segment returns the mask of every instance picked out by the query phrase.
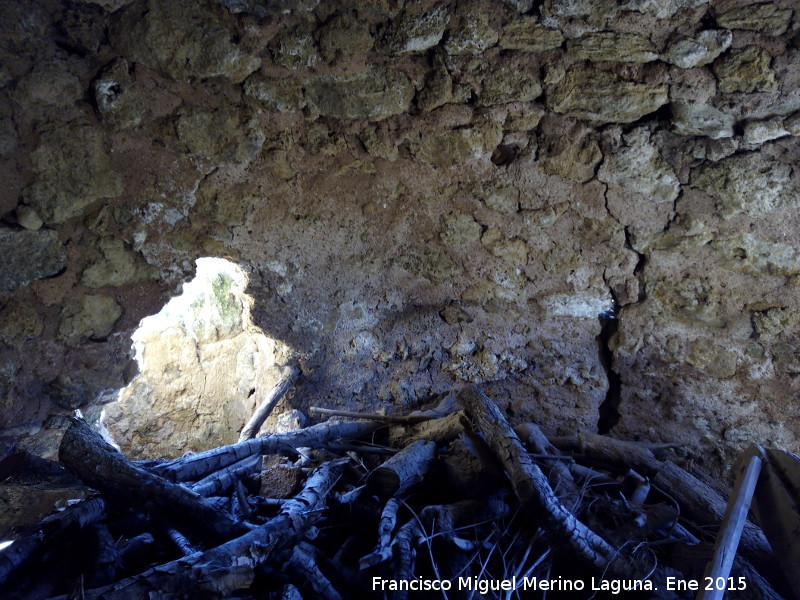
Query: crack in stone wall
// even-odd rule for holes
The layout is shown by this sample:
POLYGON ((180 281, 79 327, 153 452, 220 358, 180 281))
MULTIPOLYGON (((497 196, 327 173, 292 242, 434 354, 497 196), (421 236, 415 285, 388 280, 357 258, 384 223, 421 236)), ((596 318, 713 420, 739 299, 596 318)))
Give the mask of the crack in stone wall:
POLYGON ((290 348, 303 373, 295 398, 299 410, 312 404, 402 409, 465 381, 478 381, 518 419, 534 419, 554 434, 597 429, 600 406, 619 406, 611 434, 685 443, 687 453, 719 467, 750 440, 796 450, 800 421, 791 401, 798 391, 798 214, 800 107, 800 19, 792 1, 579 2, 308 1, 293 3, 162 0, 4 2, 0 10, 0 165, 8 176, 1 192, 0 373, 5 448, 18 444, 50 416, 110 398, 134 376, 129 337, 143 317, 154 314, 192 277, 196 257, 227 257, 247 271, 255 325, 290 348), (597 315, 614 307, 618 330, 604 332, 597 315))

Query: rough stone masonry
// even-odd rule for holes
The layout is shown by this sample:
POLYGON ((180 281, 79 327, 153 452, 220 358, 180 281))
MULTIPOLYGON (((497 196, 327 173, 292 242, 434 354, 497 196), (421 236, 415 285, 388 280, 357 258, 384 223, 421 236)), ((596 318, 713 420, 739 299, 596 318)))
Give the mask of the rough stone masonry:
POLYGON ((0 3, 0 398, 1 456, 15 445, 37 449, 47 417, 110 400, 135 375, 130 338, 140 319, 157 312, 192 277, 196 257, 228 257, 248 273, 254 325, 289 347, 302 372, 296 402, 346 408, 408 407, 459 382, 478 382, 517 420, 531 419, 553 434, 601 428, 621 437, 684 443, 686 453, 714 467, 727 463, 748 440, 797 451, 800 431, 800 209, 800 12, 793 0, 543 0, 449 2, 386 0, 34 0, 0 3))

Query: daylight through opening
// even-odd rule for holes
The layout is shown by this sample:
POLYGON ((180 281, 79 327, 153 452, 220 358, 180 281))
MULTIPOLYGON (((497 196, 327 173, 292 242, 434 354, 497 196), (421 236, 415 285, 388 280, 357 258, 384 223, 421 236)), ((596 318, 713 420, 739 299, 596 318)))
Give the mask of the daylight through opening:
POLYGON ((120 392, 118 401, 105 407, 103 421, 115 442, 132 458, 172 457, 234 442, 263 394, 272 389, 289 355, 289 346, 267 336, 250 321, 252 299, 245 292, 249 278, 239 266, 223 258, 199 258, 194 279, 184 284, 182 293, 168 302, 159 313, 143 319, 132 337, 140 374, 120 392))

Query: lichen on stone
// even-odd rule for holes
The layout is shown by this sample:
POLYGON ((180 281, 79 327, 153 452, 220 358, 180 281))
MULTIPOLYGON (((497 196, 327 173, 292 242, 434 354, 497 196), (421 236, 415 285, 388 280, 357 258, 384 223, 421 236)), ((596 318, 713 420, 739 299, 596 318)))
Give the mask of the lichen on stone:
POLYGON ((519 66, 509 65, 502 65, 495 68, 489 68, 483 77, 481 90, 478 96, 478 103, 482 106, 489 106, 512 102, 529 102, 539 97, 543 91, 538 75, 527 71, 519 66))
POLYGON ((428 9, 417 12, 415 3, 409 3, 400 17, 392 21, 383 36, 381 45, 389 54, 398 55, 421 53, 437 45, 443 37, 446 27, 450 20, 450 14, 446 4, 440 4, 428 9))
POLYGON ((441 134, 428 133, 417 136, 410 140, 412 152, 416 158, 423 161, 439 167, 453 167, 469 160, 485 158, 491 155, 492 150, 497 147, 502 138, 502 127, 496 123, 483 123, 478 125, 448 131, 441 134))
POLYGON ((678 38, 671 43, 661 57, 665 61, 685 69, 706 65, 714 61, 719 55, 730 47, 733 39, 732 32, 725 30, 704 30, 692 36, 678 38))
POLYGON ((344 120, 379 120, 407 111, 416 92, 407 75, 401 69, 373 66, 353 75, 333 76, 315 76, 306 82, 306 100, 321 115, 344 120))
POLYGON ((101 340, 107 337, 113 330, 114 325, 122 314, 122 308, 110 295, 88 294, 68 303, 62 310, 59 328, 59 336, 69 344, 74 345, 91 340, 101 340))
POLYGON ((103 121, 116 128, 127 128, 134 127, 140 124, 146 111, 144 98, 136 87, 130 72, 130 64, 123 58, 117 58, 106 66, 98 77, 93 83, 94 96, 98 111, 103 121))
POLYGON ((724 268, 749 274, 757 277, 762 276, 795 277, 800 273, 800 247, 757 237, 748 233, 729 238, 712 241, 712 246, 717 252, 724 268))
POLYGON ((449 103, 453 100, 453 80, 442 57, 438 54, 434 59, 434 63, 433 68, 426 78, 425 87, 418 93, 416 104, 422 110, 428 112, 449 103))
POLYGON ((595 176, 596 168, 603 159, 603 155, 593 130, 580 123, 564 123, 551 119, 542 125, 542 132, 539 138, 539 150, 536 164, 546 173, 580 183, 587 182, 595 176))
POLYGON ((262 59, 242 52, 233 41, 233 35, 214 14, 204 2, 193 0, 147 0, 146 11, 140 11, 135 5, 118 12, 111 29, 111 44, 128 58, 136 62, 140 62, 175 79, 184 80, 194 78, 225 77, 236 83, 243 81, 248 75, 259 68, 262 59))
POLYGON ((270 40, 269 47, 274 61, 279 65, 288 69, 301 69, 315 66, 319 58, 316 43, 312 34, 303 24, 280 31, 277 36, 270 40))
POLYGON ((462 15, 459 26, 449 29, 444 46, 446 52, 451 55, 462 55, 479 54, 496 45, 500 36, 492 27, 489 20, 489 15, 485 12, 472 12, 462 15))
POLYGON ((0 290, 4 291, 14 289, 40 279, 52 276, 60 272, 67 264, 67 253, 56 231, 40 229, 36 231, 22 231, 0 230, 0 252, 4 258, 0 266, 0 290))
POLYGON ((687 362, 713 377, 722 379, 731 378, 736 374, 738 358, 736 354, 718 345, 707 339, 699 339, 692 344, 690 351, 687 357, 687 362))
POLYGON ((329 62, 346 62, 357 58, 361 58, 372 49, 374 42, 369 30, 369 25, 348 13, 334 14, 315 34, 322 58, 329 62))
POLYGON ((729 138, 733 136, 733 126, 736 120, 734 115, 726 113, 708 104, 697 102, 678 101, 671 104, 673 132, 681 135, 704 136, 714 139, 729 138))
POLYGON ((445 250, 430 246, 426 246, 413 249, 399 257, 396 264, 413 275, 430 281, 435 284, 446 283, 463 273, 463 267, 445 250))
POLYGON ((179 142, 183 144, 190 154, 197 159, 208 160, 218 166, 234 164, 245 165, 253 160, 265 142, 266 135, 255 119, 248 119, 245 113, 229 106, 212 110, 187 105, 175 116, 175 131, 179 142))
POLYGON ((35 208, 45 223, 61 223, 68 219, 81 215, 91 204, 102 198, 115 198, 123 192, 123 180, 111 165, 110 156, 105 152, 103 136, 99 129, 84 121, 50 124, 41 132, 39 144, 31 154, 31 161, 38 178, 24 192, 24 200, 35 208))
POLYGON ((599 61, 644 63, 656 60, 659 56, 651 42, 645 38, 635 34, 607 32, 600 32, 596 33, 589 33, 573 40, 567 42, 567 53, 580 60, 599 61))
POLYGON ((716 17, 716 21, 723 27, 736 30, 743 30, 758 31, 770 36, 779 36, 786 32, 791 20, 792 14, 792 8, 779 8, 773 1, 763 3, 756 3, 735 7, 723 12, 716 17))
POLYGON ((705 164, 692 171, 691 185, 704 191, 715 198, 717 209, 724 218, 730 218, 741 213, 755 215, 768 213, 796 196, 795 186, 790 182, 791 166, 770 159, 758 153, 743 153, 712 163, 705 164))
POLYGON ((472 216, 461 212, 455 211, 441 217, 441 230, 439 234, 440 238, 445 245, 454 248, 461 248, 466 244, 476 243, 480 238, 482 228, 480 224, 476 222, 472 216))
POLYGON ((492 255, 518 267, 524 267, 528 261, 528 249, 523 240, 515 237, 510 238, 503 235, 499 228, 493 227, 489 227, 484 233, 481 238, 481 243, 492 255))
POLYGON ((95 288, 110 286, 120 286, 156 276, 156 270, 145 262, 140 255, 127 248, 123 240, 116 238, 103 238, 97 244, 104 259, 90 265, 84 272, 82 278, 82 283, 88 287, 95 288))
POLYGON ((483 184, 476 189, 476 195, 490 208, 500 213, 511 215, 519 212, 519 203, 520 191, 512 184, 507 184, 499 182, 493 182, 495 183, 483 184))
POLYGON ((777 83, 774 72, 770 67, 772 57, 766 49, 755 45, 750 45, 745 47, 733 49, 713 63, 713 70, 719 81, 719 88, 722 93, 742 92, 747 93, 773 91, 777 90, 777 83))
POLYGON ((244 83, 244 90, 246 94, 261 102, 269 110, 283 112, 291 112, 301 110, 306 104, 303 94, 302 87, 299 82, 291 78, 269 78, 255 72, 244 83))
POLYGON ((41 103, 47 105, 63 107, 71 105, 80 99, 84 92, 82 84, 78 78, 70 69, 70 61, 63 58, 59 60, 38 62, 31 73, 25 76, 17 85, 15 93, 19 101, 23 103, 41 103))
POLYGON ((797 324, 800 319, 800 315, 789 308, 779 307, 771 307, 764 310, 753 311, 751 317, 756 334, 759 336, 769 337, 778 336, 791 327, 797 324))
POLYGON ((606 161, 597 176, 600 180, 640 194, 655 203, 672 203, 680 192, 680 184, 672 168, 661 156, 656 146, 652 142, 647 127, 640 127, 623 136, 624 144, 614 153, 606 157, 606 161))
POLYGON ((663 84, 625 81, 613 73, 585 66, 575 66, 568 70, 563 80, 555 86, 553 92, 546 95, 547 104, 554 112, 586 120, 593 124, 612 123, 630 123, 656 110, 668 102, 667 87, 663 84))
POLYGON ((517 50, 527 52, 543 52, 561 47, 565 39, 563 34, 557 29, 544 26, 537 20, 531 17, 523 17, 523 18, 509 22, 505 26, 499 41, 500 47, 507 50, 517 50))

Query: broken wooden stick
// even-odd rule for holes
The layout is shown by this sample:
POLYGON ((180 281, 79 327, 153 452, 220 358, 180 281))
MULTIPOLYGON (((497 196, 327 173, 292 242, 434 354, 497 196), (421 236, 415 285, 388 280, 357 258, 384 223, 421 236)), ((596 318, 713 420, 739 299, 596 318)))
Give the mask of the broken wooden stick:
MULTIPOLYGON (((278 515, 260 527, 205 552, 199 552, 153 568, 105 587, 84 591, 83 599, 126 600, 133 598, 164 597, 230 597, 234 591, 247 588, 252 584, 256 569, 277 552, 294 547, 319 517, 325 506, 326 499, 339 477, 346 461, 338 460, 325 463, 309 476, 301 492, 283 505, 278 515)), ((67 600, 65 596, 57 600, 67 600)))
POLYGON ((559 501, 539 467, 534 464, 517 436, 497 406, 474 385, 468 385, 458 395, 468 416, 480 432, 505 468, 513 489, 524 510, 542 519, 542 527, 548 533, 552 544, 564 546, 569 553, 601 571, 622 561, 617 561, 614 548, 580 521, 559 501))
POLYGON ((226 541, 243 533, 246 529, 195 492, 167 480, 133 464, 121 453, 104 441, 100 435, 81 419, 72 418, 70 426, 63 436, 59 451, 60 461, 88 485, 116 499, 124 505, 134 504, 164 515, 178 523, 183 529, 196 533, 215 543, 226 541))
MULTIPOLYGON (((561 449, 579 450, 591 463, 634 469, 641 474, 649 477, 652 484, 672 496, 680 504, 681 513, 700 525, 717 526, 725 513, 726 501, 707 484, 670 461, 661 461, 653 454, 655 450, 673 445, 623 441, 606 436, 581 432, 576 438, 554 438, 552 443, 561 449)), ((760 570, 767 574, 774 571, 774 561, 770 558, 772 554, 768 542, 758 527, 748 522, 743 529, 740 545, 740 553, 747 558, 760 570)))
POLYGON ((366 420, 373 420, 393 424, 415 424, 437 418, 436 416, 420 415, 384 415, 372 413, 365 413, 317 407, 309 407, 309 413, 325 416, 333 416, 366 420))
POLYGON ((261 464, 262 460, 260 455, 253 455, 209 475, 197 482, 189 485, 188 487, 198 494, 205 497, 214 496, 223 492, 239 481, 243 477, 258 472, 261 468, 261 464))
POLYGON ((715 543, 713 559, 709 562, 703 580, 712 584, 704 586, 698 595, 697 600, 721 600, 727 590, 728 579, 742 532, 745 526, 749 509, 762 466, 761 449, 757 447, 756 452, 751 455, 745 469, 737 478, 715 543))
POLYGON ((173 545, 180 551, 183 556, 188 556, 198 551, 192 544, 181 532, 174 528, 170 527, 166 527, 166 533, 173 545))
POLYGON ((369 435, 381 427, 380 423, 365 421, 329 421, 311 427, 283 434, 273 434, 187 456, 153 467, 153 471, 173 481, 189 481, 199 479, 251 456, 277 453, 288 448, 315 447, 340 438, 361 438, 369 435))
POLYGON ((581 432, 574 438, 553 438, 552 443, 561 450, 583 453, 592 463, 604 466, 611 466, 631 468, 646 475, 652 475, 659 470, 662 462, 657 459, 647 444, 619 440, 608 436, 581 432))
MULTIPOLYGON (((556 455, 555 460, 547 460, 551 464, 548 479, 559 499, 571 512, 576 513, 581 501, 581 494, 569 469, 569 464, 557 459, 562 457, 556 455)), ((558 455, 559 451, 552 445, 535 423, 526 423, 513 428, 515 432, 526 447, 537 453, 543 454, 558 455)))
POLYGON ((239 442, 254 438, 277 404, 284 396, 296 380, 299 375, 299 370, 295 365, 284 369, 278 381, 266 397, 257 408, 251 418, 245 425, 240 434, 239 442))
POLYGON ((0 583, 7 581, 10 576, 36 552, 41 548, 45 540, 51 540, 68 530, 81 529, 100 520, 105 515, 106 505, 103 499, 97 495, 90 498, 66 508, 62 511, 46 517, 29 533, 14 541, 12 545, 0 552, 0 583))
MULTIPOLYGON (((399 581, 407 581, 415 579, 414 572, 416 561, 416 546, 421 540, 423 535, 417 518, 414 516, 400 528, 396 537, 396 545, 394 554, 395 574, 395 578, 399 581)), ((407 589, 402 588, 394 592, 393 597, 394 600, 405 600, 409 597, 407 589)))
MULTIPOLYGON (((655 475, 651 477, 651 482, 655 487, 668 493, 680 506, 681 513, 699 526, 718 526, 725 513, 727 503, 715 490, 677 465, 666 460, 655 475)), ((745 557, 769 579, 775 568, 775 562, 770 546, 761 530, 751 523, 747 521, 742 532, 739 549, 740 554, 745 557)))
POLYGON ((341 596, 322 572, 317 564, 315 548, 307 543, 301 542, 294 548, 287 565, 301 581, 305 581, 309 587, 313 590, 315 597, 324 600, 342 600, 341 596))
POLYGON ((412 486, 421 481, 435 459, 436 444, 425 440, 421 440, 411 444, 396 454, 370 473, 366 481, 367 489, 384 500, 403 493, 412 486))
POLYGON ((398 508, 400 508, 400 501, 396 498, 391 498, 387 502, 382 511, 378 529, 379 533, 379 539, 375 550, 371 553, 361 558, 359 562, 359 566, 362 570, 368 568, 385 561, 392 557, 392 535, 396 525, 398 508))

